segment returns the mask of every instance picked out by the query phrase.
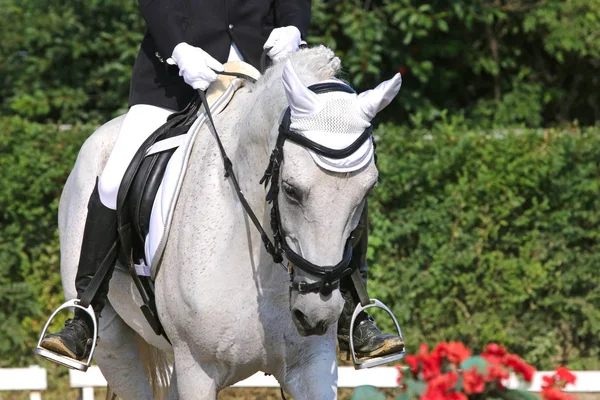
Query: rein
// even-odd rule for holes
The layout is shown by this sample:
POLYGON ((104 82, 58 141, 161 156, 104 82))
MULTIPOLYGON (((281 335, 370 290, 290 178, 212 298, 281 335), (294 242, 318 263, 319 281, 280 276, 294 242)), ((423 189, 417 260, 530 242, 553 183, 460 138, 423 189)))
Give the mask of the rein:
MULTIPOLYGON (((267 251, 272 257, 275 263, 282 264, 283 258, 263 228, 248 202, 242 192, 233 168, 233 164, 227 154, 218 133, 207 101, 205 92, 198 90, 198 94, 210 122, 213 128, 215 138, 223 160, 225 172, 224 176, 231 179, 239 199, 246 212, 259 232, 264 245, 267 251)), ((222 72, 219 74, 234 76, 246 79, 251 82, 257 82, 254 78, 240 73, 222 72)))
MULTIPOLYGON (((281 265, 285 269, 283 262, 283 254, 287 258, 290 264, 319 279, 311 284, 305 281, 294 282, 294 267, 287 268, 290 278, 290 290, 296 290, 301 294, 316 292, 328 295, 339 286, 339 282, 342 277, 352 274, 357 266, 351 267, 350 262, 352 255, 352 246, 350 237, 346 242, 342 259, 338 264, 331 266, 321 266, 313 264, 295 252, 288 246, 283 234, 281 227, 278 201, 280 168, 283 160, 283 145, 288 140, 329 158, 339 159, 347 157, 356 151, 367 140, 372 139, 372 131, 370 126, 354 142, 344 149, 332 149, 319 144, 290 129, 291 117, 291 110, 287 108, 279 128, 279 132, 275 147, 272 152, 269 163, 263 176, 259 183, 266 186, 270 185, 266 198, 267 202, 272 204, 270 215, 273 234, 273 241, 262 226, 244 195, 241 189, 233 168, 233 164, 225 150, 217 130, 204 91, 198 91, 198 96, 213 129, 215 138, 223 160, 225 176, 231 180, 240 203, 260 234, 266 251, 272 256, 274 262, 281 265)), ((309 86, 309 89, 318 94, 336 91, 342 91, 348 93, 355 93, 353 89, 343 83, 333 82, 327 82, 309 86)), ((256 82, 254 78, 238 73, 222 72, 220 74, 234 76, 256 82)))

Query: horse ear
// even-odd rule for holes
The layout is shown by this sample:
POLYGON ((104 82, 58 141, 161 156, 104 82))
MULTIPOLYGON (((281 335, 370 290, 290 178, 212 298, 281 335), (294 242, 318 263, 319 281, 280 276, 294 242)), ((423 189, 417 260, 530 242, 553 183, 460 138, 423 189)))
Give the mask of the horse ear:
POLYGON ((395 97, 401 88, 402 80, 400 73, 397 73, 394 77, 379 84, 376 88, 363 92, 357 96, 361 109, 370 122, 374 118, 376 114, 388 105, 395 97))
POLYGON ((282 79, 288 101, 293 116, 309 116, 319 111, 322 107, 317 95, 306 87, 300 80, 289 60, 287 60, 283 68, 282 79))

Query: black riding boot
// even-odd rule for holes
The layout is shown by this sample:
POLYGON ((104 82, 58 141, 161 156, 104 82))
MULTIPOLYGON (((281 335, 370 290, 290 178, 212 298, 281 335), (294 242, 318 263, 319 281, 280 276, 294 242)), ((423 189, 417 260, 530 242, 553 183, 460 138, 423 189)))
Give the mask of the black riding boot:
MULTIPOLYGON (((358 357, 364 358, 377 357, 402 351, 404 347, 404 341, 396 335, 382 333, 377 327, 373 318, 363 311, 358 316, 355 322, 353 335, 354 349, 358 357)), ((351 319, 355 309, 360 302, 357 292, 350 276, 341 279, 340 290, 345 301, 344 307, 338 323, 338 340, 341 351, 349 351, 349 335, 351 319)), ((366 287, 368 271, 367 259, 368 239, 368 217, 366 204, 357 227, 353 233, 353 252, 351 263, 358 263, 358 269, 366 287)))
MULTIPOLYGON (((116 249, 114 244, 118 236, 116 211, 105 207, 100 200, 97 183, 88 203, 88 213, 84 231, 83 240, 76 278, 76 286, 78 298, 81 298, 99 267, 103 263, 110 262, 113 266, 105 278, 91 302, 93 308, 98 319, 107 299, 109 282, 116 262, 116 249)), ((80 309, 75 309, 74 318, 66 321, 65 326, 59 333, 46 335, 41 343, 41 347, 58 354, 80 360, 88 356, 92 341, 93 329, 93 322, 87 313, 80 309)))

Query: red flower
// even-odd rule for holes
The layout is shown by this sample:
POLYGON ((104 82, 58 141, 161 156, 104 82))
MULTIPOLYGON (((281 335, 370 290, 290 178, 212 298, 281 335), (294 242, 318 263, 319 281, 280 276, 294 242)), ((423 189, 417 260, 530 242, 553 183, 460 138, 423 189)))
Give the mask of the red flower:
POLYGON ((473 369, 467 371, 463 371, 462 375, 463 377, 463 383, 464 391, 468 394, 473 394, 482 393, 485 388, 485 384, 484 377, 476 372, 477 371, 475 367, 471 368, 473 369))
POLYGON ((403 75, 407 72, 407 68, 403 66, 399 68, 398 68, 397 72, 398 72, 402 75, 403 75))
POLYGON ((576 375, 572 374, 570 370, 563 366, 556 368, 556 376, 561 380, 567 383, 568 384, 574 384, 576 380, 576 375))
POLYGON ((424 394, 420 397, 420 400, 445 400, 445 398, 444 394, 440 391, 435 389, 431 389, 428 387, 424 394))
POLYGON ((463 392, 453 391, 458 381, 458 375, 454 372, 449 372, 437 376, 429 381, 425 393, 420 399, 423 400, 469 400, 463 392))
POLYGON ((449 361, 459 363, 463 362, 471 356, 471 352, 463 343, 459 342, 448 342, 448 357, 449 361))
MULTIPOLYGON (((406 363, 410 368, 414 379, 426 382, 426 389, 420 400, 468 400, 471 396, 478 397, 487 391, 507 390, 502 383, 509 378, 511 370, 530 383, 536 370, 517 355, 508 353, 504 347, 494 343, 487 345, 481 355, 487 361, 486 372, 482 374, 475 366, 468 370, 460 370, 459 364, 471 356, 471 351, 463 344, 459 342, 440 342, 430 354, 427 345, 421 345, 418 354, 406 357, 406 363), (460 376, 462 391, 455 389, 460 376)), ((543 400, 575 400, 560 390, 567 385, 575 383, 576 376, 565 367, 559 367, 552 376, 543 376, 542 394, 543 400)), ((406 373, 399 364, 397 382, 402 385, 406 373)), ((404 384, 401 390, 406 391, 404 384)))
POLYGON ((505 348, 495 343, 489 343, 485 348, 481 355, 485 360, 491 363, 502 363, 503 357, 507 354, 505 348))
POLYGON ((452 363, 457 364, 465 360, 471 356, 471 352, 463 343, 459 342, 447 342, 449 343, 442 342, 435 348, 434 353, 438 355, 440 358, 445 357, 448 361, 452 363))
POLYGON ((441 371, 441 361, 439 357, 433 354, 431 355, 421 357, 422 368, 423 378, 426 382, 440 375, 441 371))
POLYGON ((533 375, 535 372, 535 368, 525 362, 518 356, 514 354, 506 354, 503 359, 503 364, 513 369, 516 374, 522 375, 527 382, 531 382, 533 375))
POLYGON ((432 379, 428 382, 428 388, 432 388, 432 389, 441 391, 443 393, 448 392, 455 387, 458 380, 458 375, 454 372, 449 372, 437 376, 432 379))
POLYGON ((404 376, 401 365, 396 365, 396 368, 398 372, 397 382, 398 386, 401 382, 404 376))
POLYGON ((496 381, 500 382, 501 381, 509 378, 509 372, 507 371, 501 366, 497 364, 487 365, 487 376, 485 376, 485 381, 488 382, 496 381))
POLYGON ((468 398, 464 393, 460 392, 451 392, 447 394, 446 393, 445 399, 448 400, 468 400, 468 398))
POLYGON ((553 376, 545 375, 547 376, 543 376, 542 379, 544 383, 542 386, 542 389, 554 386, 555 382, 556 384, 555 376, 553 376))
POLYGON ((418 372, 419 368, 419 356, 406 355, 404 359, 404 360, 409 367, 411 371, 415 376, 418 372))
POLYGON ((441 359, 437 354, 433 353, 429 354, 427 345, 421 344, 419 354, 412 356, 406 356, 405 360, 415 377, 421 372, 423 380, 428 381, 439 375, 441 372, 441 359))
POLYGON ((500 357, 504 356, 506 353, 507 355, 506 350, 504 346, 499 345, 496 343, 491 343, 486 346, 484 352, 481 354, 485 354, 494 355, 500 357))
POLYGON ((575 399, 571 396, 563 392, 559 389, 554 387, 547 387, 542 389, 542 398, 545 400, 573 400, 575 399))
POLYGON ((421 398, 421 400, 445 400, 449 398, 460 400, 468 400, 465 398, 455 397, 451 397, 450 390, 453 389, 458 381, 458 375, 453 372, 449 372, 445 374, 439 375, 432 379, 427 383, 427 388, 425 392, 421 398))

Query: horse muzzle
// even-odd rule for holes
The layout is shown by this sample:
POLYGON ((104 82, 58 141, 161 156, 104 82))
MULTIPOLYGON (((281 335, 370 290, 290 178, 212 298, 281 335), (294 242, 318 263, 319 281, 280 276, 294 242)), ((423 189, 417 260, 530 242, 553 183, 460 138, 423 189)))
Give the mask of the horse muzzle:
POLYGON ((312 321, 301 311, 297 309, 292 309, 292 319, 298 331, 301 336, 311 336, 315 335, 320 336, 325 334, 329 328, 336 320, 331 318, 321 319, 317 319, 316 321, 312 321))

